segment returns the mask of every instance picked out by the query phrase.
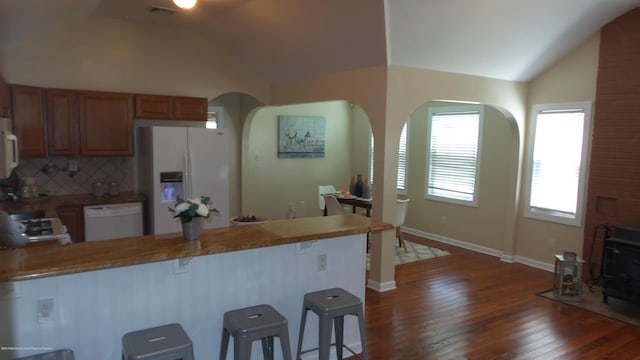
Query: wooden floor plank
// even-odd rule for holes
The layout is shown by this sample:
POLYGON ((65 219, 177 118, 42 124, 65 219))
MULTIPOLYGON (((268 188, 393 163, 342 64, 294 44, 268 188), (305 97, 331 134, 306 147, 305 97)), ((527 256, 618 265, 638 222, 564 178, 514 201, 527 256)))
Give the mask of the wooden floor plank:
POLYGON ((552 286, 553 274, 523 265, 506 263, 495 257, 405 234, 407 240, 436 247, 451 252, 450 256, 396 266, 397 289, 382 293, 366 289, 366 320, 369 356, 371 360, 457 359, 640 359, 640 328, 617 321, 571 306, 540 297, 537 293, 547 290, 552 286))

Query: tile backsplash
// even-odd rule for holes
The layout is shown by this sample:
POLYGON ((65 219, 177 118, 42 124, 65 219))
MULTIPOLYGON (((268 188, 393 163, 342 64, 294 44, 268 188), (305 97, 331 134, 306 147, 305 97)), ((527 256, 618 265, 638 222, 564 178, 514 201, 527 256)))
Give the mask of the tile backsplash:
POLYGON ((36 177, 39 187, 40 193, 52 195, 84 194, 92 192, 92 184, 97 181, 118 181, 120 185, 120 191, 132 191, 134 187, 134 157, 96 157, 94 158, 79 158, 75 159, 65 158, 21 159, 18 168, 16 169, 18 177, 22 180, 26 177, 36 177), (69 171, 69 163, 71 159, 77 161, 77 171, 69 171))

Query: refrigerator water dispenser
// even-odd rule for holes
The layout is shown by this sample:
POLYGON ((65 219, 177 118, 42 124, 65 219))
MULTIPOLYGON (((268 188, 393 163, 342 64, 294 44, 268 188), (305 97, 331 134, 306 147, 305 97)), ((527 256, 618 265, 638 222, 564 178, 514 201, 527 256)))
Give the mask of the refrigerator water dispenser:
POLYGON ((184 198, 183 177, 183 173, 179 171, 174 172, 160 172, 160 187, 161 191, 160 196, 161 196, 160 201, 162 203, 174 203, 179 195, 184 198))

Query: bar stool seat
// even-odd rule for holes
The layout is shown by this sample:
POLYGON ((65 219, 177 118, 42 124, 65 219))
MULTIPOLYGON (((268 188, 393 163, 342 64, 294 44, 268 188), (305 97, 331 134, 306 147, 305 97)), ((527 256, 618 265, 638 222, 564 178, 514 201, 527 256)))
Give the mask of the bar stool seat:
POLYGON ((283 316, 270 305, 263 304, 255 306, 229 311, 224 314, 222 340, 220 352, 220 360, 226 360, 230 335, 234 337, 234 360, 246 360, 250 359, 252 342, 261 339, 264 359, 268 359, 272 360, 274 356, 274 349, 273 336, 279 337, 284 360, 291 360, 291 352, 288 329, 288 320, 283 316))
POLYGON ((364 359, 368 359, 366 344, 366 336, 364 322, 364 316, 363 303, 359 298, 343 289, 339 288, 333 288, 304 294, 304 298, 297 350, 296 360, 300 360, 301 354, 316 350, 319 350, 319 360, 328 360, 330 355, 330 349, 331 345, 335 345, 338 360, 343 360, 343 348, 345 348, 354 355, 364 359), (343 343, 344 315, 353 315, 358 318, 360 338, 362 347, 362 356, 359 355, 343 343), (317 348, 302 351, 302 346, 308 309, 312 311, 319 317, 319 343, 317 348), (335 343, 331 344, 332 326, 332 322, 335 327, 335 343))
POLYGON ((186 360, 194 360, 192 344, 190 339, 180 324, 173 323, 152 328, 144 329, 125 334, 122 339, 123 350, 122 355, 122 360, 171 360, 175 359, 186 360))

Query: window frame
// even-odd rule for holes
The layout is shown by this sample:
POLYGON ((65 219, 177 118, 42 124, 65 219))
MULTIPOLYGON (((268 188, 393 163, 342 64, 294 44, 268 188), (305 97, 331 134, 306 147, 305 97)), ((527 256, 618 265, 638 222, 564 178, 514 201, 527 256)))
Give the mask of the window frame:
POLYGON ((528 129, 528 139, 526 153, 527 158, 526 167, 525 189, 523 205, 524 207, 524 217, 539 220, 579 227, 583 225, 586 197, 587 173, 589 158, 589 151, 591 143, 592 121, 592 101, 583 101, 581 102, 575 102, 548 104, 534 104, 531 109, 530 122, 528 129), (568 111, 573 109, 579 109, 583 111, 584 115, 583 123, 581 155, 580 164, 578 172, 578 180, 576 206, 575 216, 571 217, 560 211, 551 209, 544 209, 531 206, 531 198, 533 171, 534 162, 533 153, 535 148, 535 144, 537 124, 537 117, 541 112, 550 111, 568 111))
POLYGON ((430 200, 471 207, 478 207, 479 197, 482 146, 483 140, 484 118, 484 106, 479 104, 465 105, 441 107, 432 107, 428 109, 427 126, 426 163, 424 187, 424 198, 430 200), (478 131, 476 149, 476 160, 474 185, 474 189, 471 200, 467 200, 458 198, 431 194, 429 189, 431 166, 431 152, 432 120, 433 116, 438 114, 469 113, 471 112, 478 112, 478 131))

